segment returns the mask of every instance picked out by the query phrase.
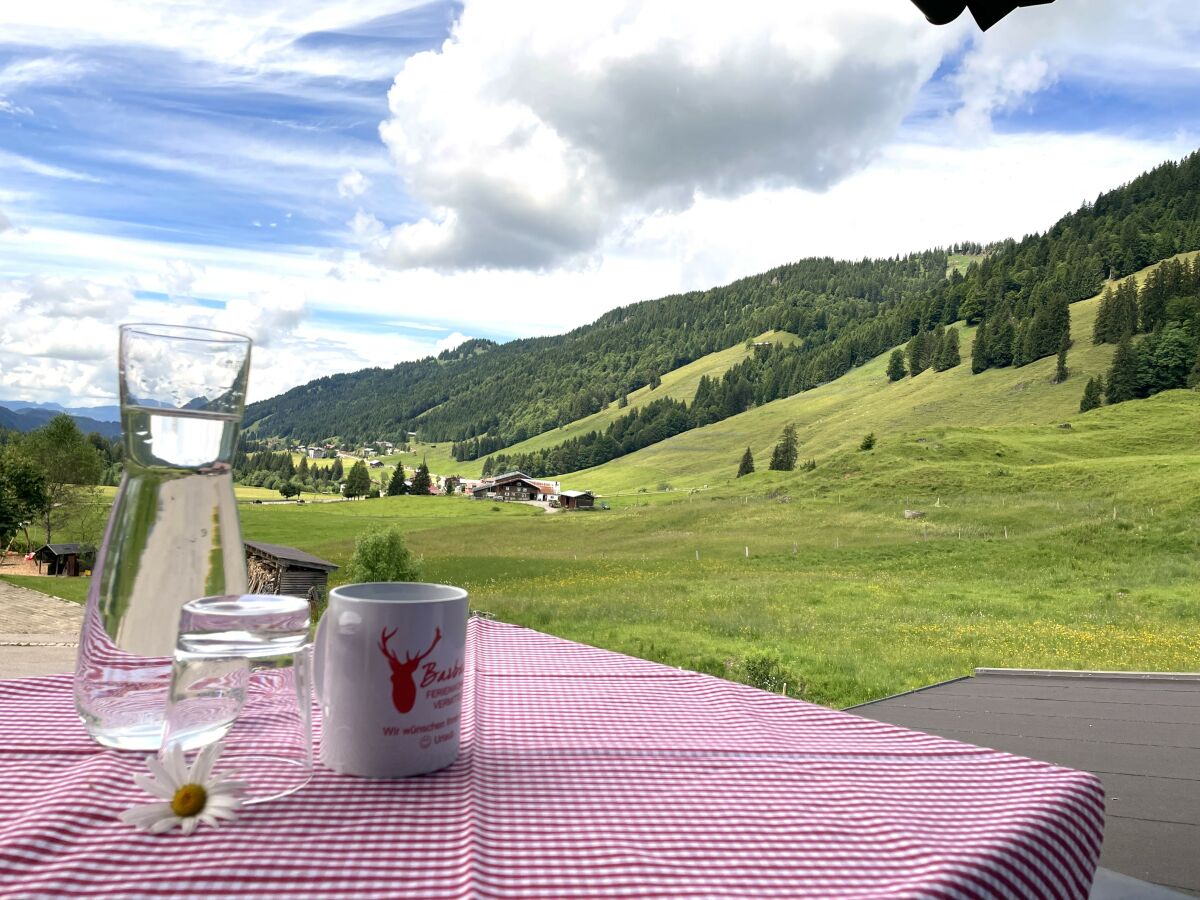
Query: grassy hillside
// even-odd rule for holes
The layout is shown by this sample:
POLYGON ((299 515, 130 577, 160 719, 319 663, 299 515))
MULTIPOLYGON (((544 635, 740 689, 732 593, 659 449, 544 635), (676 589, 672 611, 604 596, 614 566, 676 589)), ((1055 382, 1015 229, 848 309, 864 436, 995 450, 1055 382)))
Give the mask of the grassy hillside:
MULTIPOLYGON (((1052 382, 1056 361, 1050 357, 1021 368, 992 369, 973 376, 969 362, 975 329, 962 329, 962 365, 943 373, 928 371, 892 384, 885 375, 888 352, 823 387, 769 403, 732 418, 672 438, 596 468, 562 477, 564 486, 608 493, 634 491, 667 483, 676 488, 711 486, 731 480, 745 447, 751 447, 758 469, 765 469, 782 428, 789 423, 797 425, 801 459, 815 458, 819 466, 832 454, 855 448, 867 432, 874 432, 881 443, 916 426, 1054 423, 1078 419, 1079 400, 1088 377, 1106 372, 1114 349, 1109 345, 1092 346, 1091 336, 1100 296, 1071 305, 1071 327, 1074 344, 1068 354, 1069 379, 1060 385, 1052 382)), ((1138 273, 1141 280, 1153 267, 1138 273)))
MULTIPOLYGON (((652 391, 648 385, 628 394, 628 408, 620 408, 615 401, 597 413, 574 421, 560 428, 545 432, 499 451, 508 454, 524 453, 556 445, 592 431, 602 431, 618 418, 633 409, 642 407, 665 396, 691 403, 702 376, 719 379, 727 371, 750 356, 754 350, 742 344, 709 354, 662 376, 660 386, 652 391)), ((402 458, 408 466, 426 457, 432 472, 443 474, 457 473, 470 478, 479 477, 484 459, 457 463, 451 456, 449 442, 438 445, 413 443, 411 453, 387 458, 388 463, 402 458)), ((754 342, 792 344, 798 340, 795 335, 778 331, 770 331, 753 338, 754 342)))

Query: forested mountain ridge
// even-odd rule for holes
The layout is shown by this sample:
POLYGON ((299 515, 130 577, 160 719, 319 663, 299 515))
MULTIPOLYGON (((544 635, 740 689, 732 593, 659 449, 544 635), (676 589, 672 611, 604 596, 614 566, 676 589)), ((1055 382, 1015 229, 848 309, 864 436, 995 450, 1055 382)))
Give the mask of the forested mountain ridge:
POLYGON ((475 340, 439 357, 320 379, 248 408, 245 421, 258 432, 311 440, 335 436, 348 440, 396 438, 415 430, 423 440, 461 442, 490 434, 489 446, 503 447, 586 415, 687 362, 774 328, 794 333, 800 341, 741 372, 750 389, 730 387, 741 407, 724 409, 723 415, 825 384, 889 348, 961 319, 985 326, 988 350, 972 360, 974 370, 1025 364, 1060 351, 1067 340, 1065 305, 1096 294, 1105 279, 1122 277, 1158 259, 1200 247, 1200 154, 1165 164, 1065 216, 1046 233, 983 247, 955 247, 983 253, 983 259, 947 272, 948 253, 939 249, 892 259, 842 262, 826 258, 803 260, 719 287, 620 307, 565 335, 499 344, 475 340))

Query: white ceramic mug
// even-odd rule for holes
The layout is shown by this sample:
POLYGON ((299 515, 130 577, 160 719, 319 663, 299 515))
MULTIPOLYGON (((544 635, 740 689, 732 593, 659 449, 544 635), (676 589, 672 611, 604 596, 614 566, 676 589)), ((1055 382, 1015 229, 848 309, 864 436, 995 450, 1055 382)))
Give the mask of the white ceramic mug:
POLYGON ((381 582, 345 585, 333 589, 317 632, 314 652, 316 692, 323 716, 320 758, 323 764, 337 773, 368 777, 399 777, 432 772, 452 764, 458 756, 468 595, 462 588, 436 584, 381 582))

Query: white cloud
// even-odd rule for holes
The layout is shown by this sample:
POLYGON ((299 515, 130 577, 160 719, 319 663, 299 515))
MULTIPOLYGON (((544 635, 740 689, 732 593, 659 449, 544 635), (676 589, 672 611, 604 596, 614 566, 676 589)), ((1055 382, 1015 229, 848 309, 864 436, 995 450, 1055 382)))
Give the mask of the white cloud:
POLYGON ((0 166, 13 168, 33 174, 49 178, 86 182, 100 183, 104 180, 82 172, 48 164, 18 154, 0 151, 0 166))
POLYGON ((956 114, 957 123, 969 133, 989 129, 992 114, 1017 108, 1027 99, 1065 76, 1082 75, 1095 80, 1132 84, 1143 78, 1196 69, 1195 42, 1200 25, 1200 6, 1191 0, 1158 0, 1154 3, 1129 3, 1124 0, 1091 0, 1084 6, 1068 3, 1018 10, 985 34, 976 36, 953 79, 962 103, 956 114))
POLYGON ((12 221, 0 210, 0 234, 12 228, 12 221))
POLYGON ((31 115, 32 111, 30 108, 16 104, 0 94, 0 113, 11 115, 31 115))
POLYGON ((60 57, 46 56, 13 60, 0 68, 0 93, 5 93, 31 85, 57 84, 75 80, 87 73, 86 65, 71 56, 60 57))
POLYGON ((6 41, 58 49, 70 49, 113 43, 116 34, 124 45, 142 45, 175 51, 193 59, 237 68, 249 72, 271 70, 327 77, 387 77, 388 55, 297 45, 297 39, 309 33, 339 31, 376 18, 423 5, 429 0, 260 0, 250 11, 242 0, 210 0, 201 4, 182 0, 93 0, 84 4, 70 0, 44 0, 39 3, 6 3, 0 17, 6 41))
POLYGON ((421 53, 407 60, 389 94, 391 117, 380 129, 411 193, 431 210, 426 218, 394 229, 385 258, 397 267, 548 267, 586 255, 627 218, 687 209, 698 193, 730 197, 765 186, 825 189, 865 166, 894 134, 922 84, 932 75, 955 32, 932 29, 908 6, 857 0, 822 5, 746 0, 733 15, 727 6, 671 0, 591 3, 587 16, 556 0, 526 0, 520 3, 470 3, 442 51, 421 53))
POLYGON ((204 271, 204 266, 196 266, 185 260, 170 260, 166 264, 162 279, 164 291, 171 297, 182 298, 194 296, 194 287, 198 279, 202 278, 204 271))
POLYGON ((370 187, 370 180, 357 169, 351 169, 340 178, 337 185, 338 195, 344 198, 348 198, 361 196, 370 187))
POLYGON ((434 349, 436 353, 441 353, 442 351, 455 349, 463 343, 471 339, 470 336, 456 331, 437 342, 434 349))

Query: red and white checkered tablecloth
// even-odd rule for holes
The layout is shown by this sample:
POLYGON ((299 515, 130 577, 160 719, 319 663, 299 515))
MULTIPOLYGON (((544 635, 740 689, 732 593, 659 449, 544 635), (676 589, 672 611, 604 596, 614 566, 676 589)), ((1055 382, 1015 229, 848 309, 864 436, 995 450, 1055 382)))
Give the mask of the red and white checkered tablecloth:
POLYGON ((297 795, 247 811, 233 826, 151 837, 118 822, 117 812, 147 798, 131 784, 142 757, 102 750, 88 739, 73 710, 69 675, 0 681, 0 897, 312 897, 316 898, 455 897, 566 898, 611 897, 696 897, 1085 898, 1097 865, 1103 826, 1103 793, 1095 776, 902 729, 739 685, 580 645, 506 624, 473 619, 469 626, 462 755, 454 767, 426 777, 376 782, 335 775, 318 766, 313 782, 297 795))

